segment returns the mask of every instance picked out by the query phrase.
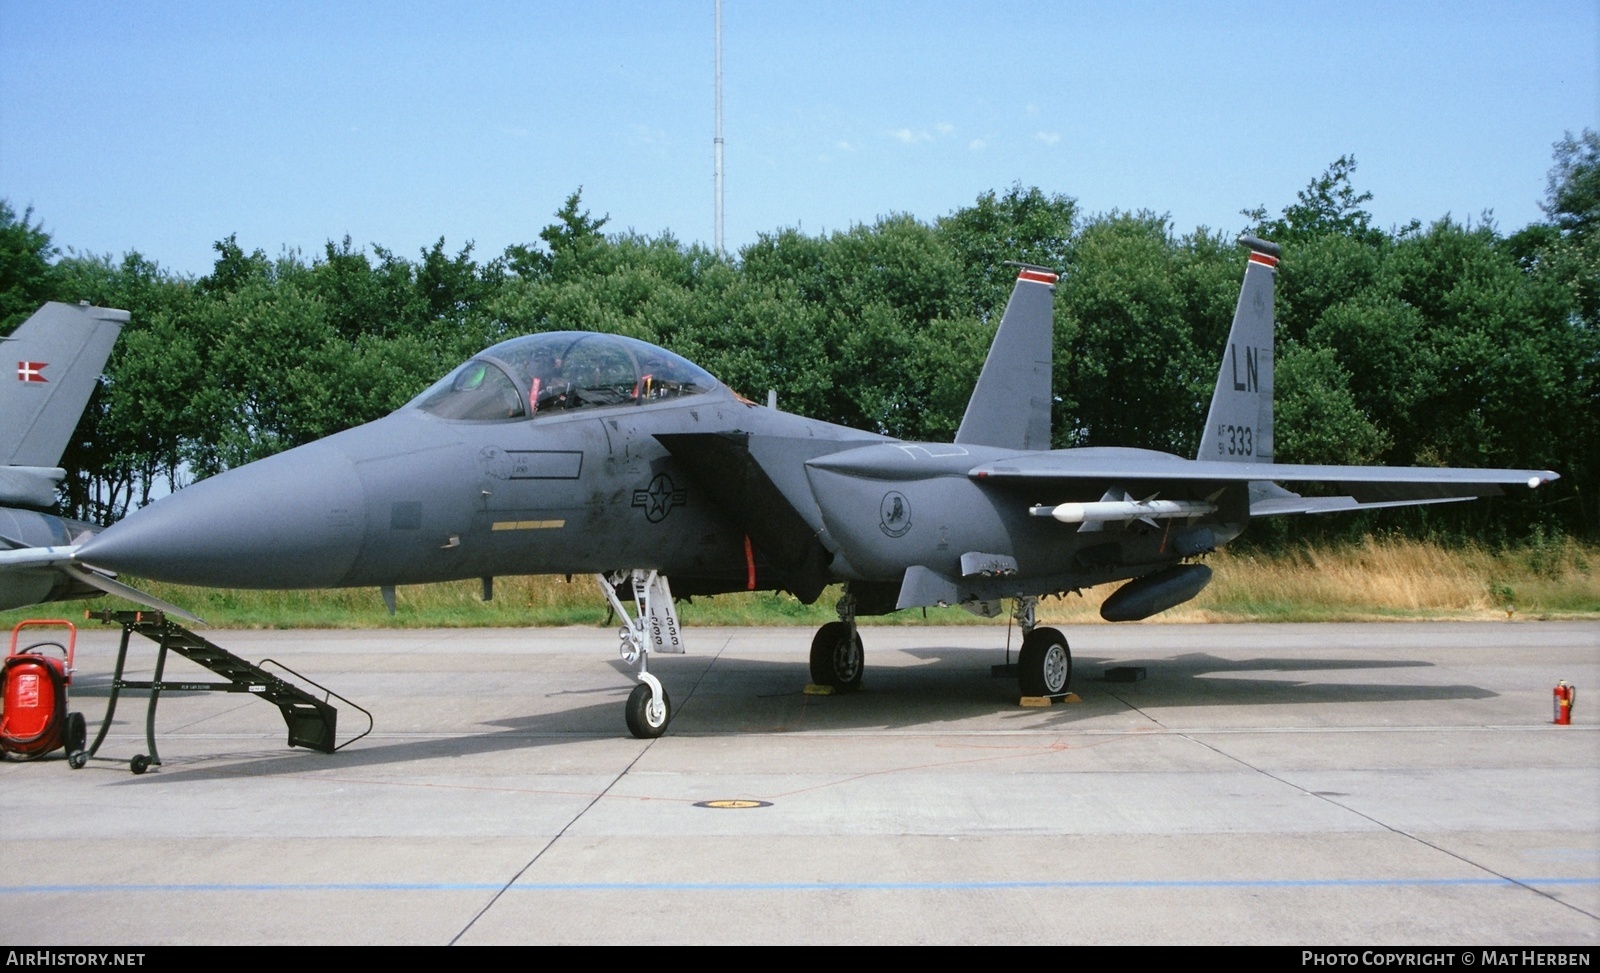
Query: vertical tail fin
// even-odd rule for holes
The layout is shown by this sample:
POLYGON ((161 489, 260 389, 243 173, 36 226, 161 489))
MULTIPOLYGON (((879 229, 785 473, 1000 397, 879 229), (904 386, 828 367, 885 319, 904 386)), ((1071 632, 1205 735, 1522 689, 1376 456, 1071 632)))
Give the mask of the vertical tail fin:
POLYGON ((1053 349, 1053 294, 1058 275, 1042 268, 1019 264, 1021 270, 954 441, 958 443, 1017 449, 1045 450, 1051 447, 1051 368, 1053 349))
POLYGON ((1201 460, 1268 463, 1273 461, 1273 427, 1274 281, 1280 248, 1275 244, 1246 234, 1238 241, 1251 249, 1232 324, 1197 456, 1201 460))
POLYGON ((0 344, 0 465, 53 468, 58 463, 78 423, 124 322, 131 317, 127 311, 51 302, 41 307, 0 344))

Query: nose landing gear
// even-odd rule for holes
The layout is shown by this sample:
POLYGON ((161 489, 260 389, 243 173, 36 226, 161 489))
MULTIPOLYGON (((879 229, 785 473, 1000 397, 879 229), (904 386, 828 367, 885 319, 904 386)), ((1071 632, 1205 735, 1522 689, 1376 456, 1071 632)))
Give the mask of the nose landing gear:
POLYGON ((597 574, 594 578, 623 624, 619 631, 621 659, 637 666, 635 676, 638 680, 626 703, 625 720, 631 734, 638 739, 653 739, 663 735, 672 717, 670 698, 659 680, 646 670, 650 651, 681 655, 685 649, 668 581, 654 570, 634 569, 628 572, 615 572, 609 576, 597 574), (631 586, 633 607, 632 615, 616 591, 625 581, 631 586))

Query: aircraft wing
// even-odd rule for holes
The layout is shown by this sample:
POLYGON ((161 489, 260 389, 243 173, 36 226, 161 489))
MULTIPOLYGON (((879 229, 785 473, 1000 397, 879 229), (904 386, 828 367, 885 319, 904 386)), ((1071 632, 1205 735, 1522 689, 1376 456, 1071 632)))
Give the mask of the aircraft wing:
POLYGON ((981 482, 1080 482, 1085 480, 1123 485, 1137 492, 1133 485, 1145 482, 1251 483, 1251 516, 1269 516, 1456 501, 1503 494, 1506 486, 1536 487, 1559 477, 1549 470, 1481 469, 1414 467, 1364 467, 1190 460, 1149 451, 1113 448, 1093 448, 1044 452, 996 460, 970 469, 969 476, 981 482), (1307 498, 1278 487, 1274 483, 1314 483, 1328 485, 1340 495, 1307 498))
POLYGON ((75 560, 77 545, 0 549, 0 572, 36 570, 44 569, 60 572, 82 583, 103 591, 198 624, 205 624, 204 620, 184 609, 117 580, 108 573, 82 564, 75 560))

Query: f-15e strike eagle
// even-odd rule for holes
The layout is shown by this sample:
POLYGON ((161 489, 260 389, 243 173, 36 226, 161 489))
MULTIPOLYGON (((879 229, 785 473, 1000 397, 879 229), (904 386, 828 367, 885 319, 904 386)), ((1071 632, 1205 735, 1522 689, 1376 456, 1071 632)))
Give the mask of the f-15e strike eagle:
POLYGON ((1552 471, 1285 465, 1273 461, 1273 292, 1278 246, 1244 236, 1250 255, 1197 458, 1133 448, 1050 449, 1053 272, 1023 266, 954 442, 907 442, 764 408, 740 397, 693 363, 659 347, 616 335, 562 331, 515 338, 485 350, 385 418, 207 479, 138 511, 76 549, 76 563, 177 583, 236 588, 381 587, 392 605, 394 586, 481 577, 488 596, 494 575, 591 573, 624 623, 621 649, 639 679, 626 705, 627 724, 636 737, 659 736, 672 718, 668 694, 646 667, 649 653, 684 651, 672 597, 747 590, 784 590, 810 604, 839 582, 838 621, 821 626, 811 646, 812 680, 848 691, 862 681, 863 649, 856 619, 920 606, 957 605, 991 616, 1009 599, 1024 635, 1018 665, 1021 692, 1032 697, 1065 694, 1071 675, 1070 647, 1060 631, 1033 624, 1039 597, 1122 581, 1101 610, 1110 621, 1139 620, 1190 599, 1209 582, 1211 570, 1195 561, 1241 534, 1252 518, 1469 499, 1554 480, 1552 471), (1303 497, 1280 484, 1333 484, 1338 496, 1303 497))

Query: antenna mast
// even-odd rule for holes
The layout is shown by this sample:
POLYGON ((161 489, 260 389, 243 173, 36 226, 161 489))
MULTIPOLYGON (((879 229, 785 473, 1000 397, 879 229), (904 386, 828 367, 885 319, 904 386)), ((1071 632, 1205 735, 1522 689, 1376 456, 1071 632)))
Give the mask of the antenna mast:
POLYGON ((721 0, 715 0, 715 133, 714 140, 715 162, 715 246, 718 253, 724 252, 723 185, 724 181, 723 162, 722 89, 721 0))

